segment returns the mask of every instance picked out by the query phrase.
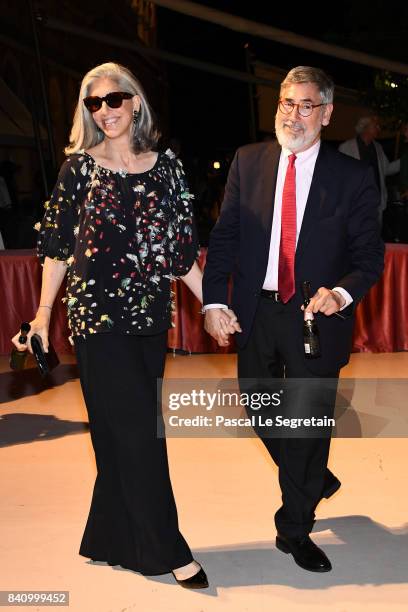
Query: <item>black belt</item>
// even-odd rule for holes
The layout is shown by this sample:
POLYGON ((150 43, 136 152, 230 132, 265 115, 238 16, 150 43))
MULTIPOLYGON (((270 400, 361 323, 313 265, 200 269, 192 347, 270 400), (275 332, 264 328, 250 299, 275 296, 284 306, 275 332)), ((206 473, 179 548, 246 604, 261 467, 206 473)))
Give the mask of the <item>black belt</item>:
POLYGON ((280 295, 278 291, 270 290, 266 290, 262 289, 260 293, 261 293, 261 296, 270 299, 275 302, 281 302, 281 300, 280 295))

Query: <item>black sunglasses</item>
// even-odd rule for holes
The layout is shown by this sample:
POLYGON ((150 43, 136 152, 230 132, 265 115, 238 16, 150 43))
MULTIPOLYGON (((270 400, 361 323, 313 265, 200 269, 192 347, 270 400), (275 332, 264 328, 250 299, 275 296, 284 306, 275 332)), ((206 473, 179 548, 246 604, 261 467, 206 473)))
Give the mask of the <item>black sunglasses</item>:
POLYGON ((101 109, 104 100, 110 108, 120 108, 124 99, 131 99, 135 95, 127 92, 109 92, 106 96, 102 97, 96 96, 89 96, 83 99, 84 104, 89 111, 93 113, 101 109))

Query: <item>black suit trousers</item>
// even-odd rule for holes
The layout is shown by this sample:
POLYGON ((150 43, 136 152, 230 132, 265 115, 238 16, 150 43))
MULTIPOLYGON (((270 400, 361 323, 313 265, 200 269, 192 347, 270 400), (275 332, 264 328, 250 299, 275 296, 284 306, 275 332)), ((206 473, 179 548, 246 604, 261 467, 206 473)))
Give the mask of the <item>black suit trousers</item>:
MULTIPOLYGON (((246 345, 238 351, 238 376, 240 380, 241 392, 248 388, 249 381, 244 379, 257 379, 260 390, 265 391, 265 379, 280 378, 288 379, 289 395, 285 390, 287 400, 283 402, 279 413, 285 417, 293 413, 293 401, 301 406, 301 412, 309 415, 313 414, 316 404, 316 394, 310 397, 295 385, 290 386, 290 378, 304 379, 331 378, 329 390, 319 391, 319 417, 322 407, 325 415, 331 418, 334 413, 337 382, 339 371, 330 371, 318 377, 308 369, 308 362, 301 350, 302 345, 299 339, 302 335, 303 323, 303 315, 290 309, 282 303, 277 303, 266 297, 260 297, 253 325, 246 345)), ((316 507, 324 493, 325 487, 334 477, 327 468, 331 429, 322 437, 299 437, 264 437, 262 430, 255 428, 279 470, 279 480, 282 493, 282 505, 275 515, 275 523, 278 532, 289 537, 300 537, 309 533, 313 527, 316 507)))

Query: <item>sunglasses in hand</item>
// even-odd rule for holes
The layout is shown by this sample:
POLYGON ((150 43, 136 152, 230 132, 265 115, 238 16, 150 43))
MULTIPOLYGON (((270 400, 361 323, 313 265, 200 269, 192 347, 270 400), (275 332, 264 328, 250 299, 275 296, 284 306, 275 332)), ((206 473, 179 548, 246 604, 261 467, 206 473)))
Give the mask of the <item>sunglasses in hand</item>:
POLYGON ((127 92, 109 92, 106 96, 102 97, 96 96, 88 96, 83 99, 84 104, 88 110, 92 113, 94 113, 101 109, 104 100, 110 108, 120 108, 124 99, 131 99, 135 95, 127 92))

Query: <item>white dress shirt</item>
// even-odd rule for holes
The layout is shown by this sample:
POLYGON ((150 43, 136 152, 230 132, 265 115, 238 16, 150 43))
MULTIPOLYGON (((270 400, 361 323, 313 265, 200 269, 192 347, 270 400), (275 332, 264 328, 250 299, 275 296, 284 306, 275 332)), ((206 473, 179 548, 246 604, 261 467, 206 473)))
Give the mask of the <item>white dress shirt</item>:
MULTIPOLYGON (((286 148, 282 148, 279 162, 275 192, 274 209, 268 263, 265 279, 262 288, 266 290, 273 290, 278 291, 278 273, 281 227, 282 200, 284 184, 288 165, 288 159, 292 152, 286 148)), ((296 154, 295 166, 296 172, 296 219, 297 223, 296 232, 296 246, 298 240, 312 180, 316 161, 320 147, 320 140, 306 150, 296 154)), ((339 287, 335 287, 332 289, 341 294, 345 300, 345 304, 342 306, 341 310, 347 307, 353 300, 349 293, 343 288, 339 287)), ((227 306, 220 304, 209 304, 203 307, 204 310, 218 307, 227 308, 227 306)))

